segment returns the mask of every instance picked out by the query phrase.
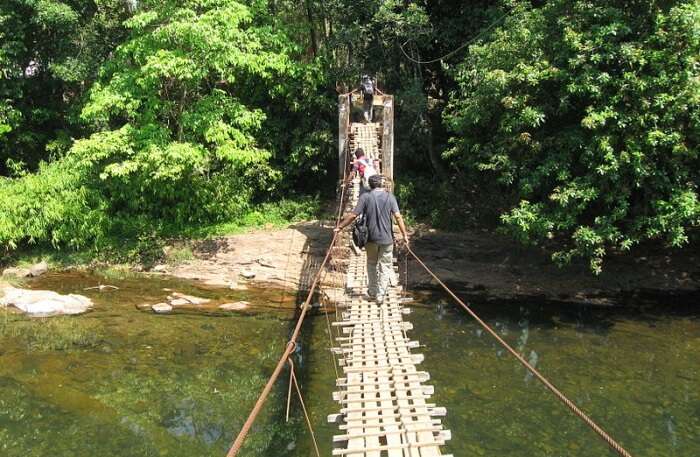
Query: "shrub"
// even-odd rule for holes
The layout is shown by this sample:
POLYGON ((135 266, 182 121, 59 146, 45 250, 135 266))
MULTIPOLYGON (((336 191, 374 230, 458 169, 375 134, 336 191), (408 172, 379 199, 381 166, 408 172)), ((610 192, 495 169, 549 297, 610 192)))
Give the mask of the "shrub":
POLYGON ((611 249, 626 250, 645 240, 661 239, 676 247, 688 243, 688 230, 700 221, 698 186, 700 179, 700 60, 700 4, 693 1, 579 1, 555 0, 530 10, 519 7, 488 42, 470 47, 470 55, 455 72, 460 89, 453 94, 444 119, 456 136, 446 157, 456 166, 477 171, 487 180, 497 180, 505 191, 516 190, 516 197, 501 218, 510 232, 526 243, 555 239, 562 248, 553 254, 555 260, 565 263, 577 255, 590 259, 591 270, 599 273, 604 255, 611 249))

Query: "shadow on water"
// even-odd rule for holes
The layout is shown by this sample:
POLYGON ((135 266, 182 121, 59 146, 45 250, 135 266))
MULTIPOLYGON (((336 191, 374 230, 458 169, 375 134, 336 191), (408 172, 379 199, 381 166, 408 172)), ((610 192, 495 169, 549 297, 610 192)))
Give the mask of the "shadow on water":
MULTIPOLYGON (((295 372, 304 400, 305 405, 312 416, 320 411, 314 407, 314 399, 309 397, 314 394, 308 387, 314 375, 312 364, 316 364, 315 352, 319 351, 326 352, 327 342, 320 347, 313 338, 316 333, 325 331, 325 327, 319 328, 318 308, 314 308, 309 311, 301 329, 293 359, 295 367, 295 372)), ((299 286, 296 294, 295 301, 297 305, 289 337, 293 331, 302 310, 301 306, 305 302, 322 262, 322 257, 325 253, 331 238, 330 230, 322 235, 323 239, 315 239, 318 235, 318 230, 305 223, 294 227, 306 236, 306 241, 302 250, 305 254, 305 259, 300 274, 299 286)), ((302 414, 301 406, 298 400, 298 396, 292 393, 290 414, 295 420, 297 431, 297 435, 293 445, 295 452, 304 452, 296 455, 313 455, 313 446, 308 429, 302 414)), ((285 392, 289 382, 289 370, 287 369, 280 384, 284 386, 285 392)), ((318 292, 311 299, 310 305, 315 305, 318 301, 318 292)))

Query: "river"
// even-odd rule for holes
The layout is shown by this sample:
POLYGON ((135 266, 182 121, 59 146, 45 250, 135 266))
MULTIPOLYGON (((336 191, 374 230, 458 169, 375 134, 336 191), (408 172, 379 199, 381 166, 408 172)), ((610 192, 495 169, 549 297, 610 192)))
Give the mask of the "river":
MULTIPOLYGON (((94 312, 62 320, 69 324, 79 321, 85 339, 63 347, 52 347, 49 320, 20 318, 0 312, 0 423, 0 456, 213 456, 222 457, 281 353, 293 322, 293 295, 273 289, 229 290, 203 288, 188 281, 138 277, 107 277, 82 273, 49 274, 30 283, 30 287, 90 295, 96 303, 94 312), (203 311, 185 309, 165 316, 139 310, 136 304, 159 301, 171 290, 213 299, 213 304, 246 299, 252 304, 250 311, 223 314, 210 307, 203 311), (112 292, 83 291, 101 282, 120 287, 112 292)), ((700 455, 700 310, 667 305, 640 309, 489 304, 474 307, 498 332, 636 457, 696 457, 700 455)), ((415 325, 409 336, 420 341, 426 359, 420 367, 430 372, 435 391, 433 401, 449 411, 443 422, 453 435, 445 450, 457 456, 542 457, 616 455, 590 430, 577 419, 473 321, 439 294, 419 294, 408 318, 415 325)), ((340 408, 331 398, 335 380, 325 317, 317 314, 306 322, 301 346, 295 357, 306 402, 323 456, 330 455, 332 435, 340 432, 326 421, 326 415, 340 408)), ((282 378, 241 455, 266 457, 309 456, 314 454, 297 404, 293 404, 293 419, 288 425, 284 420, 286 378, 282 378)))

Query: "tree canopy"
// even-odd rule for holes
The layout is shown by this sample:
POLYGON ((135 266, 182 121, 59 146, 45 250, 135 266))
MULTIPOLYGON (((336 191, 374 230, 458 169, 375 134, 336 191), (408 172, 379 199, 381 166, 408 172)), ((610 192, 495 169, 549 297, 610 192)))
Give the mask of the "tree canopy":
POLYGON ((698 142, 700 134, 700 5, 693 0, 578 1, 460 1, 234 0, 8 0, 0 5, 0 245, 10 248, 35 241, 82 247, 108 236, 123 236, 234 219, 262 202, 332 189, 335 177, 336 95, 354 87, 362 73, 376 73, 381 89, 397 96, 396 158, 399 195, 434 224, 460 228, 477 207, 495 216, 505 230, 524 243, 545 245, 560 264, 579 257, 589 260, 593 272, 601 270, 605 255, 651 241, 678 247, 689 244, 700 221, 698 142))
POLYGON ((540 8, 518 6, 503 26, 487 41, 471 48, 468 58, 455 70, 459 89, 453 93, 444 118, 455 135, 446 156, 453 163, 494 177, 505 188, 513 191, 515 205, 501 216, 509 231, 525 242, 554 239, 564 243, 553 255, 556 260, 567 262, 574 256, 590 257, 592 270, 600 271, 603 256, 610 249, 627 250, 644 240, 663 238, 673 247, 688 243, 688 229, 698 224, 700 209, 698 198, 700 119, 700 3, 683 1, 663 8, 664 1, 610 2, 550 1, 540 8))

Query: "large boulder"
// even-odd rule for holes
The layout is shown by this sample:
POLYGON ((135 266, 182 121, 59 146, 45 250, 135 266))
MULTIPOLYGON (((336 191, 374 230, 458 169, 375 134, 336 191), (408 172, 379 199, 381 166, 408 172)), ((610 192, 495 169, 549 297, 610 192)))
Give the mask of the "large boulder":
POLYGON ((30 275, 33 277, 37 277, 47 272, 48 270, 48 264, 44 261, 42 261, 36 264, 35 264, 29 268, 30 275))
POLYGON ((12 306, 24 312, 33 316, 43 316, 66 315, 80 314, 86 312, 93 306, 93 302, 88 298, 84 296, 74 294, 62 295, 52 291, 32 290, 22 289, 8 286, 0 289, 0 307, 12 306))
POLYGON ((31 276, 31 272, 30 269, 12 267, 6 269, 2 271, 2 276, 9 277, 26 278, 31 276))

